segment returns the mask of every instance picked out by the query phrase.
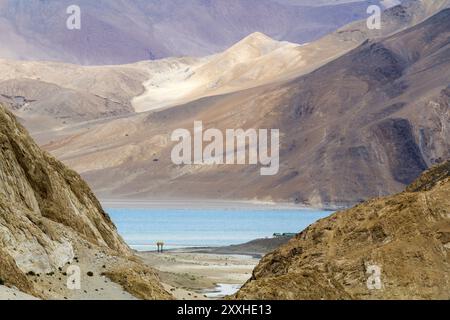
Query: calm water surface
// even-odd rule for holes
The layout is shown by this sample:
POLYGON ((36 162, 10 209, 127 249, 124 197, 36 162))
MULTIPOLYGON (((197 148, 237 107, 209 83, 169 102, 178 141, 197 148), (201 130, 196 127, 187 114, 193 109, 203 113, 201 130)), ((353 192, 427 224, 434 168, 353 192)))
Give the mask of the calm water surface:
POLYGON ((213 209, 209 210, 171 209, 109 209, 107 210, 120 233, 131 247, 137 250, 156 250, 156 242, 163 241, 167 249, 191 247, 220 246, 244 243, 256 239, 270 237, 275 233, 297 233, 318 220, 331 215, 331 211, 305 210, 256 210, 251 209, 235 210, 227 210, 213 209))

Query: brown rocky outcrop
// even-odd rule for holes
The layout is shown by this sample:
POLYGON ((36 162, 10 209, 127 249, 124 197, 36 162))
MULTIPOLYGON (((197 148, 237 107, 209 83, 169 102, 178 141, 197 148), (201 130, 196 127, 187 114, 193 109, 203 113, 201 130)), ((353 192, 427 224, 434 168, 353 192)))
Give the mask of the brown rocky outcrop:
POLYGON ((264 257, 254 271, 252 279, 246 283, 236 296, 239 299, 450 299, 450 161, 428 170, 404 192, 393 196, 371 200, 346 211, 339 212, 314 224, 299 234, 290 242, 264 257), (370 266, 376 266, 380 268, 381 289, 368 288, 370 266))
MULTIPOLYGON (((44 275, 53 274, 75 260, 82 259, 78 253, 97 248, 109 256, 128 261, 130 265, 146 269, 137 262, 133 262, 133 253, 118 234, 114 225, 88 186, 77 173, 71 170, 38 147, 10 112, 0 105, 0 276, 1 282, 7 285, 14 286, 23 291, 32 294, 36 294, 35 285, 28 276, 40 274, 44 275)), ((144 281, 147 288, 152 287, 157 295, 148 294, 144 298, 166 298, 170 296, 162 289, 151 269, 147 269, 148 276, 144 281)), ((39 296, 45 298, 40 292, 39 296)))

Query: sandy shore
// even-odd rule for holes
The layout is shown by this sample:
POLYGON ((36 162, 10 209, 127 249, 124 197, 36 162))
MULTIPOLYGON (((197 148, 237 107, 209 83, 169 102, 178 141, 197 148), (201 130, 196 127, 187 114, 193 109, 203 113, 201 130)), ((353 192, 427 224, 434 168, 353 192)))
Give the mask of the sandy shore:
POLYGON ((152 252, 140 253, 139 256, 148 264, 159 271, 160 278, 165 285, 166 290, 170 291, 177 299, 184 300, 204 300, 221 298, 225 295, 232 293, 230 290, 235 290, 245 283, 251 277, 252 271, 260 260, 251 256, 197 253, 179 252, 174 251, 161 254, 152 252))

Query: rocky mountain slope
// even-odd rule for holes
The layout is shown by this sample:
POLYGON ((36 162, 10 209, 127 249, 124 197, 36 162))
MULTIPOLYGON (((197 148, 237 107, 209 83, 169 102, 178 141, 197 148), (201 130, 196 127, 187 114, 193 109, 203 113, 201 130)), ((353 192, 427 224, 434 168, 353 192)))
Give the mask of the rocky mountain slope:
MULTIPOLYGON (((230 48, 218 54, 201 58, 176 58, 142 62, 129 65, 119 66, 85 67, 67 64, 44 62, 28 62, 8 60, 0 60, 0 100, 6 101, 13 105, 16 114, 39 142, 59 135, 61 131, 72 125, 77 126, 80 122, 93 121, 128 116, 135 111, 139 112, 180 105, 204 97, 215 96, 294 78, 312 71, 356 47, 369 38, 389 35, 417 23, 450 3, 448 0, 436 0, 431 7, 426 1, 412 0, 406 5, 388 10, 382 14, 382 30, 368 30, 365 20, 353 23, 317 41, 302 45, 276 41, 259 32, 251 34, 230 48), (47 136, 45 131, 52 131, 47 136)), ((14 44, 5 43, 6 49, 14 44)))
MULTIPOLYGON (((144 83, 145 93, 132 99, 132 104, 136 112, 141 112, 179 106, 191 101, 194 101, 207 96, 215 96, 259 86, 266 83, 275 82, 292 75, 294 70, 298 72, 308 68, 307 64, 312 60, 306 55, 310 47, 287 42, 276 41, 260 32, 256 32, 246 37, 223 52, 195 60, 190 64, 172 64, 172 69, 161 72, 149 72, 149 79, 144 83)), ((317 57, 315 63, 321 63, 321 59, 317 57)))
POLYGON ((81 30, 70 31, 66 28, 67 8, 74 4, 72 0, 52 1, 30 0, 0 0, 0 43, 5 44, 0 47, 0 58, 24 60, 45 60, 94 65, 120 64, 152 59, 176 56, 203 56, 222 51, 246 36, 257 31, 263 32, 276 39, 300 43, 314 40, 348 23, 366 17, 367 4, 379 1, 361 1, 354 3, 332 4, 316 7, 280 3, 273 0, 221 0, 207 1, 199 0, 183 1, 179 0, 161 1, 133 0, 111 2, 107 0, 92 1, 84 0, 75 2, 81 9, 81 30))
MULTIPOLYGON (((0 101, 9 106, 14 113, 26 127, 38 143, 52 139, 57 139, 59 130, 83 123, 126 116, 135 113, 131 102, 132 98, 145 92, 143 84, 148 76, 148 71, 138 64, 134 65, 98 67, 86 67, 66 64, 45 62, 26 62, 7 60, 0 60, 0 101)), ((151 69, 155 71, 164 63, 156 63, 151 69)))
POLYGON ((426 172, 404 192, 390 197, 371 200, 346 211, 340 212, 320 221, 303 231, 287 244, 264 257, 253 273, 252 279, 246 283, 235 297, 239 299, 439 299, 448 300, 450 296, 450 164, 449 161, 426 172), (371 266, 377 266, 381 269, 379 290, 366 285, 373 284, 371 266))
POLYGON ((221 95, 297 77, 309 72, 351 49, 361 42, 361 38, 336 33, 317 42, 304 45, 276 41, 259 32, 246 37, 230 48, 218 54, 201 58, 174 58, 152 61, 147 61, 121 66, 106 66, 90 67, 48 62, 29 62, 10 60, 0 60, 0 101, 7 102, 12 106, 15 114, 40 143, 49 139, 57 139, 58 135, 72 134, 81 123, 103 122, 112 118, 129 117, 132 113, 178 106, 205 97, 221 95))
POLYGON ((223 95, 204 98, 175 108, 133 116, 90 127, 84 133, 48 144, 46 148, 85 176, 101 197, 108 198, 135 198, 172 197, 251 199, 298 202, 316 206, 347 206, 372 197, 399 192, 429 166, 449 158, 450 99, 449 92, 450 67, 449 54, 450 10, 444 10, 420 24, 388 37, 367 41, 355 49, 308 74, 288 81, 275 83, 223 95), (224 130, 230 128, 279 128, 281 132, 280 174, 273 177, 261 177, 256 166, 235 166, 179 167, 171 163, 170 153, 173 145, 170 141, 171 132, 178 128, 191 129, 195 120, 202 120, 206 129, 212 127, 224 130))
MULTIPOLYGON (((175 106, 207 96, 212 96, 237 91, 286 78, 294 72, 309 68, 308 62, 312 60, 309 53, 309 46, 304 47, 293 43, 276 41, 260 33, 254 33, 222 53, 202 58, 172 58, 154 61, 148 61, 127 65, 90 67, 48 62, 26 62, 10 60, 0 60, 0 101, 10 103, 15 114, 40 143, 47 138, 54 139, 65 130, 70 132, 81 124, 108 120, 132 115, 136 112, 141 112, 175 106)), ((321 63, 321 59, 315 58, 315 64, 321 63)))
MULTIPOLYGON (((147 274, 146 278, 133 284, 141 290, 143 286, 148 286, 148 291, 137 296, 143 298, 168 298, 169 296, 162 288, 152 270, 146 269, 136 261, 131 251, 118 234, 115 227, 85 182, 74 172, 40 149, 31 139, 25 130, 5 108, 0 105, 0 254, 0 277, 2 284, 13 286, 27 293, 43 298, 61 298, 79 294, 65 288, 66 275, 62 274, 68 266, 74 264, 82 266, 83 275, 95 269, 93 260, 103 261, 110 260, 102 272, 125 276, 134 274, 147 274)), ((92 274, 86 282, 99 281, 100 277, 92 274)), ((89 284, 83 286, 85 293, 89 284)), ((130 288, 131 293, 135 288, 130 288)))

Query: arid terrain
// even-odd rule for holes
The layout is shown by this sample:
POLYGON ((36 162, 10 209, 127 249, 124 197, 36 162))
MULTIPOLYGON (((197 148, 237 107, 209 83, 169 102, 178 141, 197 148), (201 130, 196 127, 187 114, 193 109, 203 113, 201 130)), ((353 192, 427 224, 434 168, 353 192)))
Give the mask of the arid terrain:
POLYGON ((287 243, 292 237, 280 237, 278 238, 256 239, 247 243, 236 245, 221 247, 189 248, 165 251, 165 253, 143 252, 138 253, 144 263, 156 269, 165 289, 177 299, 184 300, 197 300, 220 299, 235 293, 242 285, 250 279, 253 270, 258 263, 261 257, 287 243))
POLYGON ((314 224, 302 232, 287 244, 264 257, 253 273, 252 279, 248 281, 234 298, 241 299, 418 299, 438 299, 449 300, 450 293, 450 161, 429 170, 407 188, 405 192, 389 197, 373 199, 346 211, 339 212, 314 224), (377 266, 380 271, 380 287, 374 289, 368 286, 370 266, 377 266))
POLYGON ((239 299, 448 299, 450 294, 450 0, 403 0, 399 6, 396 1, 269 0, 165 1, 79 1, 83 14, 83 29, 68 33, 65 25, 67 1, 0 0, 0 223, 0 299, 20 299, 197 300, 222 298, 239 299), (200 208, 204 209, 257 208, 326 208, 340 211, 315 223, 294 237, 258 239, 241 245, 175 250, 162 253, 132 251, 100 203, 115 208, 200 208), (175 142, 170 140, 173 131, 180 128, 193 132, 194 121, 202 121, 204 129, 280 129, 280 167, 277 176, 261 176, 261 165, 176 165, 170 158, 175 142), (368 4, 383 4, 382 29, 369 31, 366 21, 368 4), (371 288, 368 278, 374 266, 380 271, 381 288, 371 288), (80 270, 81 289, 73 290, 67 285, 73 270, 80 270))
POLYGON ((252 271, 257 264, 259 260, 250 256, 191 252, 183 250, 182 252, 173 251, 162 254, 154 253, 140 253, 144 263, 148 264, 157 270, 160 278, 166 290, 172 294, 176 299, 183 300, 203 300, 224 298, 227 295, 235 293, 239 287, 243 285, 251 277, 252 271), (217 285, 222 285, 236 287, 235 292, 221 292, 217 285))
MULTIPOLYGON (((154 271, 139 260, 118 234, 115 227, 85 182, 74 172, 43 151, 35 144, 26 131, 4 107, 0 106, 0 238, 0 284, 42 299, 97 299, 101 298, 114 299, 131 298, 168 299, 172 296, 163 289, 154 271), (76 271, 69 270, 73 266, 78 267, 82 290, 71 290, 67 282, 76 271), (120 282, 127 278, 126 285, 120 282)), ((9 294, 2 287, 1 294, 9 294)))
MULTIPOLYGON (((324 62, 317 70, 310 72, 298 65, 298 78, 281 71, 278 81, 219 95, 211 95, 180 105, 156 111, 151 111, 59 130, 56 134, 61 136, 43 147, 87 178, 99 197, 106 199, 203 199, 253 200, 299 203, 317 207, 339 207, 348 206, 373 197, 399 192, 428 167, 449 157, 449 97, 448 93, 450 70, 448 57, 449 11, 445 10, 413 27, 405 27, 404 31, 366 41, 358 45, 364 38, 352 38, 344 43, 352 43, 356 48, 333 59, 326 55, 322 56, 324 62), (276 177, 260 177, 258 166, 177 166, 172 163, 170 155, 174 143, 170 141, 170 134, 177 128, 192 129, 194 120, 203 120, 205 129, 210 128, 279 128, 281 133, 280 172, 276 177)), ((229 50, 225 55, 251 43, 251 48, 265 48, 274 41, 255 34, 229 50)), ((407 8, 396 7, 389 12, 394 25, 408 25, 414 21, 407 8)), ((297 47, 283 46, 283 50, 305 52, 328 42, 335 43, 344 36, 338 32, 308 46, 297 47)), ((242 86, 246 79, 244 73, 229 83, 239 80, 242 86)), ((251 58, 252 65, 258 65, 258 59, 251 58)), ((201 73, 195 73, 192 77, 200 77, 201 73)))

